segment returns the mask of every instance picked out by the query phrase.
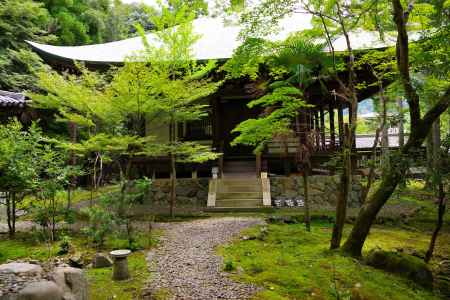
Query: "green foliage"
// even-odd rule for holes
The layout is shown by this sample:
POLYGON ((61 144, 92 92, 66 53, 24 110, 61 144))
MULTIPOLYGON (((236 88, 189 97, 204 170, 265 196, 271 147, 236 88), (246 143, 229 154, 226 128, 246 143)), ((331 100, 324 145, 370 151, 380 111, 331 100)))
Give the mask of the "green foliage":
POLYGON ((39 128, 34 124, 31 126, 29 131, 25 131, 20 123, 15 119, 9 123, 0 126, 0 189, 5 191, 28 192, 38 187, 40 171, 39 165, 41 156, 44 150, 42 145, 43 137, 39 128))
POLYGON ((233 78, 238 78, 248 76, 252 79, 256 79, 260 74, 260 65, 264 63, 267 57, 271 52, 271 44, 267 41, 263 39, 252 38, 248 38, 236 49, 231 59, 227 60, 227 62, 223 65, 222 69, 226 72, 228 77, 233 78))
POLYGON ((47 34, 47 28, 49 20, 49 16, 47 11, 42 4, 31 0, 17 1, 13 0, 0 1, 0 89, 16 91, 21 91, 24 89, 35 89, 36 73, 43 67, 40 58, 28 48, 25 42, 27 40, 39 41, 44 42, 49 41, 47 34))
POLYGON ((259 65, 264 59, 269 61, 268 66, 272 71, 272 75, 276 78, 281 77, 284 81, 275 81, 269 85, 269 93, 258 99, 249 102, 248 107, 260 106, 265 108, 264 114, 257 119, 248 119, 237 126, 233 131, 240 134, 233 140, 232 145, 243 144, 254 146, 256 152, 261 152, 267 143, 271 141, 276 137, 285 137, 291 134, 290 125, 297 115, 300 109, 309 107, 304 98, 303 91, 312 83, 318 80, 326 73, 330 63, 322 51, 323 45, 313 43, 311 40, 298 36, 294 36, 278 44, 272 44, 272 52, 262 51, 260 46, 264 45, 263 40, 248 40, 257 42, 252 46, 258 46, 256 50, 252 47, 245 47, 238 48, 233 57, 223 68, 230 72, 231 77, 240 76, 258 76, 259 65), (247 64, 247 57, 252 55, 254 64, 249 68, 247 64), (240 63, 244 63, 244 68, 238 72, 240 63))
POLYGON ((84 231, 90 238, 95 245, 100 248, 104 246, 107 236, 111 236, 115 232, 117 234, 121 232, 120 228, 124 225, 127 228, 125 234, 127 243, 126 248, 133 250, 140 249, 142 246, 137 242, 138 238, 134 232, 132 223, 133 215, 133 207, 137 204, 141 203, 145 197, 151 185, 151 180, 145 178, 132 181, 123 181, 121 184, 121 191, 102 195, 95 206, 90 207, 85 210, 88 216, 89 224, 84 231), (115 228, 118 230, 112 231, 110 228, 115 228))
POLYGON ((107 235, 111 233, 111 227, 113 223, 112 216, 106 209, 99 207, 95 207, 86 208, 85 212, 87 213, 89 225, 83 230, 94 244, 100 248, 104 246, 105 240, 107 235))
MULTIPOLYGON (((146 50, 137 57, 131 57, 128 65, 144 60, 146 64, 143 73, 141 66, 137 67, 139 73, 145 76, 146 87, 143 92, 141 108, 146 109, 147 115, 156 115, 155 121, 165 125, 172 129, 168 143, 156 144, 152 151, 160 155, 161 153, 175 155, 178 161, 202 162, 211 159, 215 159, 218 155, 212 152, 208 148, 193 142, 179 142, 173 128, 179 123, 198 120, 206 116, 205 110, 207 106, 201 101, 218 89, 222 82, 213 82, 208 75, 215 67, 215 61, 200 63, 196 62, 192 56, 192 46, 199 37, 193 32, 192 23, 195 15, 186 3, 179 2, 176 10, 172 10, 167 6, 163 6, 161 16, 155 16, 152 20, 157 29, 155 33, 158 42, 150 44, 141 29, 141 35, 146 50)), ((124 67, 133 74, 136 67, 126 66, 124 67)), ((130 76, 126 72, 123 76, 130 76)), ((136 94, 141 94, 138 89, 136 94)))
POLYGON ((297 115, 300 108, 308 107, 305 101, 301 98, 302 94, 298 89, 289 84, 282 82, 276 82, 271 86, 274 88, 272 92, 258 99, 249 102, 248 107, 260 106, 268 108, 275 107, 271 112, 257 119, 248 119, 237 126, 233 131, 240 134, 233 140, 232 145, 241 144, 251 145, 255 147, 255 152, 260 152, 268 142, 272 141, 274 137, 278 136, 289 135, 290 131, 289 126, 293 118, 297 115))
POLYGON ((66 236, 63 236, 59 244, 59 249, 58 253, 59 255, 63 255, 69 253, 71 247, 70 242, 71 244, 71 240, 69 236, 65 235, 66 236))
POLYGON ((235 270, 235 265, 234 267, 233 261, 229 260, 227 260, 224 265, 224 271, 228 272, 232 272, 231 271, 235 270))
POLYGON ((107 21, 110 11, 114 9, 111 0, 102 0, 98 1, 84 0, 75 0, 71 1, 63 0, 45 0, 44 3, 52 18, 50 27, 52 31, 58 38, 58 44, 65 45, 82 45, 92 43, 100 43, 105 41, 107 21))

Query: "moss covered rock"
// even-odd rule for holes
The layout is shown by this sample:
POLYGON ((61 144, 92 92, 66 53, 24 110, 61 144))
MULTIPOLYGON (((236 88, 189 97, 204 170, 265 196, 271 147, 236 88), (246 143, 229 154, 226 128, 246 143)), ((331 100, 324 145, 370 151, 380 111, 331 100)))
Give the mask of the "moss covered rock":
POLYGON ((426 288, 432 289, 433 285, 433 275, 427 264, 422 260, 416 257, 402 253, 379 250, 371 250, 366 259, 367 264, 376 268, 385 270, 386 271, 398 274, 409 279, 426 288))

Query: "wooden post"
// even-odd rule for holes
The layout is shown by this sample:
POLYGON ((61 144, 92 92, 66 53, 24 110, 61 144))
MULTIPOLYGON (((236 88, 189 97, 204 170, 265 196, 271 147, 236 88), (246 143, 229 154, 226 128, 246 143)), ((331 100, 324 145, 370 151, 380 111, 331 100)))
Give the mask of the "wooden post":
POLYGON ((320 107, 320 129, 321 145, 322 149, 325 149, 325 119, 323 107, 320 107))
POLYGON ((342 103, 340 102, 338 102, 338 122, 339 140, 339 145, 342 149, 343 146, 344 140, 344 128, 343 114, 342 103))
POLYGON ((335 133, 334 114, 334 108, 330 102, 329 106, 329 110, 330 128, 330 137, 331 149, 334 150, 335 148, 335 144, 336 138, 335 133))

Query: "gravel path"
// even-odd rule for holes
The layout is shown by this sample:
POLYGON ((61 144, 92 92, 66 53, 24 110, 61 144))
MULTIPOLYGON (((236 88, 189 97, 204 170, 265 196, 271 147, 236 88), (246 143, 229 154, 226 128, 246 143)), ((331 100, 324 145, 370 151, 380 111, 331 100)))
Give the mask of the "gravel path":
POLYGON ((149 253, 147 258, 152 276, 148 288, 150 295, 161 289, 169 290, 174 299, 203 299, 207 300, 218 299, 248 299, 259 289, 255 286, 236 282, 230 279, 223 270, 223 262, 221 257, 216 254, 216 247, 221 244, 227 243, 242 230, 251 226, 262 224, 262 220, 253 218, 242 218, 229 217, 225 218, 215 218, 188 222, 164 224, 165 233, 161 240, 161 246, 149 253))

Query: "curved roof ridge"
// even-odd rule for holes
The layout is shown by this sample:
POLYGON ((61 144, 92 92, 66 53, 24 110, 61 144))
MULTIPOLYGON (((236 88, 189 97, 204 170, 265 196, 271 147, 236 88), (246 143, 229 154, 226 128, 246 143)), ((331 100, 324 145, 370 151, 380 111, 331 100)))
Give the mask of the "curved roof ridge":
MULTIPOLYGON (((123 63, 127 57, 137 54, 145 49, 140 36, 127 39, 100 44, 77 46, 57 46, 42 44, 31 41, 27 41, 37 52, 58 59, 76 61, 80 61, 99 64, 123 63)), ((194 45, 192 50, 194 58, 198 60, 217 59, 227 59, 231 57, 234 51, 242 42, 239 36, 241 29, 239 25, 231 24, 220 18, 205 17, 194 20, 193 24, 194 32, 200 35, 199 39, 194 45)), ((349 34, 353 45, 354 50, 359 50, 375 48, 384 48, 395 44, 395 37, 387 36, 383 42, 380 38, 378 32, 360 31, 356 31, 349 34)), ((303 14, 295 14, 280 21, 280 31, 267 37, 271 40, 283 40, 293 33, 311 28, 311 16, 303 14)), ((339 37, 332 43, 336 51, 346 51, 346 45, 344 37, 339 37)), ((152 33, 146 34, 148 40, 156 42, 156 36, 152 33)), ((329 51, 327 48, 323 51, 329 51)))

